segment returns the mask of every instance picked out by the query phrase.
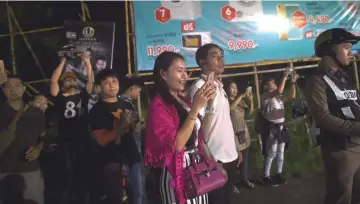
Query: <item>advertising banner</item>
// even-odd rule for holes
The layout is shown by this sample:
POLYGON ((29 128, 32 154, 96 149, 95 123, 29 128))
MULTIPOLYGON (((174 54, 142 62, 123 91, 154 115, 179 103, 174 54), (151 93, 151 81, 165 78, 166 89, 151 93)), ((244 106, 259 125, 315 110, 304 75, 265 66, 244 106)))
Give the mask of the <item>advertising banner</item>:
POLYGON ((93 70, 95 75, 101 70, 107 68, 112 68, 113 61, 113 57, 115 30, 115 22, 95 22, 89 21, 85 23, 78 21, 65 21, 65 28, 66 36, 68 43, 66 50, 71 50, 71 53, 66 55, 67 59, 64 71, 72 71, 76 73, 77 77, 78 84, 81 88, 85 88, 87 79, 87 75, 84 64, 81 58, 82 54, 87 54, 91 56, 91 62, 93 70))
MULTIPOLYGON (((310 57, 314 57, 314 41, 317 36, 326 29, 338 27, 347 29, 355 34, 360 31, 359 21, 360 17, 360 2, 330 1, 211 1, 184 1, 180 0, 174 1, 133 1, 136 40, 137 62, 137 71, 152 71, 156 57, 163 51, 173 51, 181 53, 185 57, 188 67, 198 67, 195 60, 195 52, 199 46, 209 43, 218 44, 224 51, 226 65, 264 61, 292 59, 310 57)), ((360 47, 358 44, 353 50, 356 53, 360 47)))

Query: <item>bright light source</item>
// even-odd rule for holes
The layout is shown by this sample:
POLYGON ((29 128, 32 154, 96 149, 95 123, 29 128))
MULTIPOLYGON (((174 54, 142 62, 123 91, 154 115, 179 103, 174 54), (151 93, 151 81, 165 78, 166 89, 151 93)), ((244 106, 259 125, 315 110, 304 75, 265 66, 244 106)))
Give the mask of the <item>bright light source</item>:
POLYGON ((290 27, 290 23, 288 19, 284 19, 277 16, 267 15, 258 15, 260 16, 256 16, 255 21, 256 22, 258 27, 258 31, 263 32, 277 32, 279 33, 288 31, 290 27))

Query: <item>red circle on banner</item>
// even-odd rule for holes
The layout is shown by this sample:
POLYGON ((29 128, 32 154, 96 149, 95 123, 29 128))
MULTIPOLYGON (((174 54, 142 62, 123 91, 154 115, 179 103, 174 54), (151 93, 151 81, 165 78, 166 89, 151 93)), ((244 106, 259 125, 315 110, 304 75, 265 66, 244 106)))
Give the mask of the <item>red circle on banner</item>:
POLYGON ((235 9, 229 5, 227 5, 221 8, 221 17, 226 20, 229 21, 233 20, 236 16, 237 18, 237 14, 235 9))
POLYGON ((171 12, 168 8, 164 7, 162 7, 158 8, 155 12, 155 16, 156 20, 162 23, 164 23, 168 22, 171 18, 171 12))
POLYGON ((296 11, 291 15, 292 23, 294 26, 300 29, 304 28, 305 27, 307 23, 307 19, 306 14, 301 11, 302 10, 298 10, 296 11))

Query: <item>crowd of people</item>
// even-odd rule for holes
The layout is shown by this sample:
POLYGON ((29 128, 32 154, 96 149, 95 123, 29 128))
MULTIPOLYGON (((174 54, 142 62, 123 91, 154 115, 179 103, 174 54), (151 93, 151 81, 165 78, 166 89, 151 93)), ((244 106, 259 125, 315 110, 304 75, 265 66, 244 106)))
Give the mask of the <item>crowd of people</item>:
MULTIPOLYGON (((159 201, 163 204, 231 204, 231 193, 239 193, 239 184, 251 189, 256 187, 248 178, 249 149, 251 139, 245 117, 255 113, 253 100, 252 87, 240 87, 236 82, 221 78, 225 67, 224 53, 221 47, 215 44, 205 44, 196 51, 196 61, 201 69, 201 76, 188 86, 189 81, 185 58, 176 52, 163 52, 156 58, 153 73, 155 85, 155 94, 148 107, 148 118, 140 118, 134 103, 141 93, 143 86, 138 80, 132 79, 121 80, 111 68, 94 71, 90 54, 84 53, 81 57, 85 82, 79 85, 78 74, 65 68, 67 58, 63 58, 51 76, 50 91, 57 122, 56 137, 51 139, 47 120, 48 98, 37 94, 29 104, 22 99, 26 89, 20 76, 0 72, 0 83, 7 100, 0 107, 0 204, 35 203, 39 204, 74 203, 97 203, 118 204, 123 203, 148 204, 145 182, 149 167, 156 181, 153 188, 159 188, 159 201), (242 176, 236 176, 239 169, 242 176)), ((323 58, 318 70, 309 79, 305 93, 310 111, 303 114, 301 118, 310 118, 321 145, 327 178, 327 194, 325 204, 355 204, 359 203, 360 167, 359 161, 360 133, 358 118, 358 95, 349 81, 343 81, 347 74, 341 69, 350 63, 352 45, 359 41, 357 37, 341 29, 332 29, 319 36, 315 43, 315 50, 318 56, 323 58)), ((298 121, 285 121, 285 104, 296 98, 297 73, 292 69, 287 68, 278 84, 274 78, 262 79, 261 102, 262 108, 256 112, 256 131, 258 135, 264 160, 262 184, 273 186, 286 184, 287 180, 283 173, 284 154, 290 140, 288 125, 298 121), (276 175, 270 175, 272 163, 276 158, 276 175), (289 77, 289 92, 283 95, 289 77)))

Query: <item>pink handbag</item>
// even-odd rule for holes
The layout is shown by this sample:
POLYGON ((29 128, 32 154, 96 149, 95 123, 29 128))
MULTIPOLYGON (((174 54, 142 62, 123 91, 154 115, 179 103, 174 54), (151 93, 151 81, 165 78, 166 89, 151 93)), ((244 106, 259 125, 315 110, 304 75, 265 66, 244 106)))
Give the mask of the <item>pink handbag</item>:
MULTIPOLYGON (((192 199, 210 192, 225 185, 227 181, 227 179, 222 173, 219 168, 217 163, 213 160, 204 159, 197 164, 194 157, 200 158, 200 155, 196 152, 191 160, 191 165, 185 168, 183 172, 184 172, 184 183, 185 197, 188 199, 192 199)), ((202 158, 206 158, 203 155, 202 158)))

